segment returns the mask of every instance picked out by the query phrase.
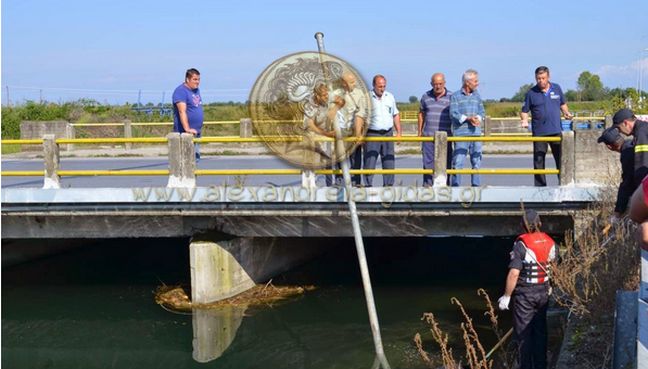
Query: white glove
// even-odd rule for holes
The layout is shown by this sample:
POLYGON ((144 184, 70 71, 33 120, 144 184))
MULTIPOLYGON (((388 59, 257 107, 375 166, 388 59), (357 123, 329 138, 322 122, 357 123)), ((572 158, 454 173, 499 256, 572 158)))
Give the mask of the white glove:
POLYGON ((508 310, 511 297, 511 296, 502 295, 498 300, 498 306, 500 310, 508 310))

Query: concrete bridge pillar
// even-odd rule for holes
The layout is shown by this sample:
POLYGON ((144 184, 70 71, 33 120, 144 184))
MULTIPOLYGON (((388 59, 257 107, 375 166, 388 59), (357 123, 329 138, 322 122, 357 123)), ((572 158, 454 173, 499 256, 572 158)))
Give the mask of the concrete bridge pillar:
POLYGON ((44 183, 43 189, 60 189, 60 179, 58 172, 60 165, 60 153, 58 144, 56 143, 54 134, 47 134, 43 136, 43 151, 45 164, 44 183))
POLYGON ((191 290, 193 304, 205 304, 232 297, 249 289, 260 283, 265 283, 273 277, 302 263, 323 252, 325 247, 312 239, 304 238, 238 238, 226 241, 213 241, 210 236, 193 239, 190 245, 191 290))
POLYGON ((435 134, 434 144, 435 142, 435 157, 433 179, 434 186, 438 187, 447 185, 447 145, 449 145, 447 138, 447 133, 444 131, 437 131, 435 134))
POLYGON ((168 143, 169 167, 169 178, 167 187, 174 187, 191 188, 195 187, 195 171, 196 167, 195 154, 195 150, 193 142, 193 135, 188 133, 181 133, 174 132, 167 135, 168 143))

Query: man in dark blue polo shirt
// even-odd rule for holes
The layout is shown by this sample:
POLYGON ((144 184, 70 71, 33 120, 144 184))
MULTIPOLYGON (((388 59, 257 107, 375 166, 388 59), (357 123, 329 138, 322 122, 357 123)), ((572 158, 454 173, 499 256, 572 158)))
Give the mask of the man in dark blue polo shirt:
MULTIPOLYGON (((561 132, 561 113, 568 119, 572 119, 573 115, 569 111, 563 92, 559 85, 555 83, 549 83, 550 76, 549 69, 545 66, 539 66, 535 71, 536 85, 527 92, 525 99, 520 115, 523 128, 528 128, 529 111, 531 113, 532 135, 544 137, 551 136, 559 136, 561 132)), ((534 155, 534 169, 545 169, 545 159, 548 146, 550 146, 556 164, 556 168, 560 169, 561 153, 559 142, 533 142, 534 155)), ((546 186, 546 178, 544 174, 536 174, 534 177, 535 186, 546 186)))

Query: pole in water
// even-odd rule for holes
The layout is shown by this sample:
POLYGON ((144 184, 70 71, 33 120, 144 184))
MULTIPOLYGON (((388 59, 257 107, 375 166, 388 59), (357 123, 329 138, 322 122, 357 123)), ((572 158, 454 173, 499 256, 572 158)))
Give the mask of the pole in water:
MULTIPOLYGON (((390 369, 390 366, 385 356, 381 336, 378 317, 376 309, 364 246, 355 201, 352 195, 352 191, 351 178, 349 168, 349 160, 343 159, 341 163, 346 192, 348 193, 347 200, 352 222, 357 254, 362 278, 368 312, 376 353, 376 362, 379 362, 383 369, 390 369)), ((333 126, 335 133, 335 148, 338 158, 344 157, 344 144, 342 138, 342 133, 336 119, 333 119, 333 126)), ((328 71, 324 62, 325 52, 323 40, 323 33, 317 32, 314 36, 317 41, 318 49, 323 70, 324 76, 328 84, 328 71)), ((359 146, 355 149, 362 149, 359 146)), ((377 367, 375 362, 373 367, 377 367)))

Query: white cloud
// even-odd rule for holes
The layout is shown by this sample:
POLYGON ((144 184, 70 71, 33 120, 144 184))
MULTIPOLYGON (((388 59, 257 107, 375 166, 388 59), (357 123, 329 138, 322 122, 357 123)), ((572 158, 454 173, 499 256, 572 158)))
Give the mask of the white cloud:
POLYGON ((643 58, 626 65, 602 65, 595 73, 600 76, 606 86, 613 87, 636 87, 638 83, 640 71, 643 70, 643 85, 646 86, 646 82, 648 79, 648 58, 643 58))

